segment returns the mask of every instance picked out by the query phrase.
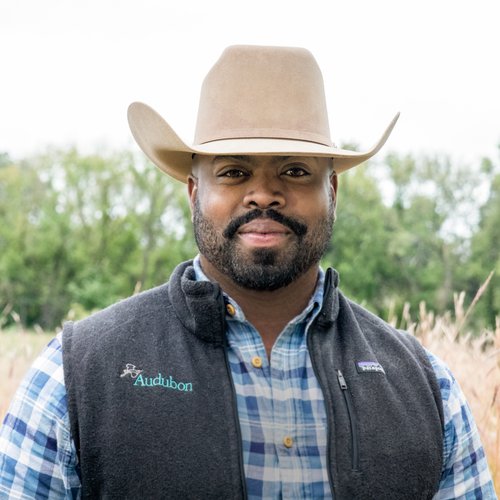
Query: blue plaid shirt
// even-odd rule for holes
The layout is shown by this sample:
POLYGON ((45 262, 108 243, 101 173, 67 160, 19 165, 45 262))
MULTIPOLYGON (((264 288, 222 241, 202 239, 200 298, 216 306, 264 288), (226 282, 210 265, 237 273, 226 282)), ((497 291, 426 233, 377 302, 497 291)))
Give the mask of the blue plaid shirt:
MULTIPOLYGON (((229 347, 228 354, 237 396, 246 478, 249 498, 332 498, 327 474, 326 437, 326 415, 322 393, 313 372, 306 342, 308 328, 321 308, 324 276, 321 272, 317 288, 306 309, 286 326, 273 347, 269 362, 259 333, 245 319, 243 312, 231 298, 225 297, 229 305, 227 318, 229 347)), ((81 491, 79 471, 74 443, 71 437, 62 365, 61 335, 57 335, 35 362, 19 388, 0 430, 0 498, 50 499, 79 498, 81 491)), ((435 499, 496 499, 487 463, 475 424, 463 394, 453 376, 441 361, 429 353, 429 357, 440 385, 444 408, 444 463, 439 491, 435 499)), ((206 279, 196 261, 197 279, 206 279)))

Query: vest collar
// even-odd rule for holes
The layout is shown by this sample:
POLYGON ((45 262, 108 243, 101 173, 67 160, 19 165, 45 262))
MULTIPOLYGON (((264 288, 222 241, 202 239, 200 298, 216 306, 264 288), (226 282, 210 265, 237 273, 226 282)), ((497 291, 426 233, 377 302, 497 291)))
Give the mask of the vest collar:
POLYGON ((331 326, 337 319, 339 311, 339 296, 338 289, 339 277, 338 272, 334 269, 328 268, 325 275, 323 305, 317 319, 318 325, 327 328, 331 326))
POLYGON ((206 342, 222 345, 225 341, 225 307, 222 291, 218 284, 206 281, 196 281, 194 269, 192 265, 192 260, 181 264, 174 269, 168 284, 168 294, 175 313, 179 320, 185 328, 206 342))
MULTIPOLYGON (((179 320, 185 328, 206 342, 222 345, 225 341, 225 333, 226 329, 225 320, 226 310, 222 290, 218 284, 208 281, 197 281, 192 261, 188 261, 181 264, 174 269, 168 284, 168 294, 175 313, 179 320)), ((336 320, 339 310, 338 285, 338 272, 330 268, 326 270, 323 306, 316 320, 321 327, 328 327, 336 320)))

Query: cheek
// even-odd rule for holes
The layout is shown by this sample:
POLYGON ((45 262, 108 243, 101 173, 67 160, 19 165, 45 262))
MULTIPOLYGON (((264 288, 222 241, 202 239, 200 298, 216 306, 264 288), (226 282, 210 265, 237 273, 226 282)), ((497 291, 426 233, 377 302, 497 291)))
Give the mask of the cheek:
POLYGON ((335 191, 331 185, 329 183, 328 188, 324 189, 324 193, 322 199, 322 204, 324 208, 324 211, 328 214, 335 210, 336 196, 336 195, 335 191))
POLYGON ((333 200, 334 200, 333 193, 328 189, 321 189, 313 193, 309 193, 301 197, 297 200, 299 204, 295 206, 301 206, 301 211, 305 217, 311 219, 313 222, 319 218, 322 218, 328 215, 332 208, 333 200))
POLYGON ((233 212, 232 204, 229 197, 220 193, 214 192, 210 193, 206 191, 204 192, 198 192, 196 203, 198 204, 199 209, 205 218, 210 219, 215 226, 225 227, 233 212))

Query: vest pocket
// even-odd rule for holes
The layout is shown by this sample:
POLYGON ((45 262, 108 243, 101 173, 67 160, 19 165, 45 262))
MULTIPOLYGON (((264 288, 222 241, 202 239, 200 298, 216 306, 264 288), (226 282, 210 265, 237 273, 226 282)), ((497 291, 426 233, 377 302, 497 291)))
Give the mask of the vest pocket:
POLYGON ((351 437, 352 459, 352 469, 356 472, 359 468, 359 436, 356 416, 352 399, 351 394, 348 389, 346 381, 341 371, 337 369, 337 376, 340 388, 342 391, 348 415, 350 425, 351 437))

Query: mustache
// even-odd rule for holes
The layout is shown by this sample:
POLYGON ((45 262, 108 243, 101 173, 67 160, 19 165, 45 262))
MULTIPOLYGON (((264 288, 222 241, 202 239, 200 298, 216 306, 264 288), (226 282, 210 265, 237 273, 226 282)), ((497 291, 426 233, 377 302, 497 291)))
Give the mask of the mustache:
POLYGON ((241 226, 254 220, 260 218, 267 218, 277 222, 288 228, 299 237, 304 236, 307 232, 307 226, 304 224, 292 218, 286 216, 271 208, 266 210, 254 209, 241 216, 232 219, 224 231, 223 236, 229 239, 234 237, 241 226))

